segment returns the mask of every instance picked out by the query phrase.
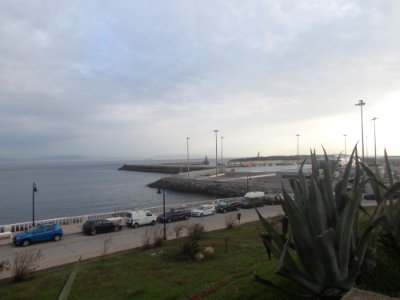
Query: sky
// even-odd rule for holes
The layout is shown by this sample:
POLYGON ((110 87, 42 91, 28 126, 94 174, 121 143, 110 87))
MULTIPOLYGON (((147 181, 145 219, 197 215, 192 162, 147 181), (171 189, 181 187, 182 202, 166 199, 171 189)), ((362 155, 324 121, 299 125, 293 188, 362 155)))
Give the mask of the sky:
POLYGON ((297 141, 300 154, 308 154, 311 148, 322 154, 322 145, 329 153, 350 152, 357 142, 361 152, 361 107, 354 105, 362 99, 366 104, 363 108, 364 152, 372 157, 376 140, 377 155, 382 155, 385 147, 390 155, 400 155, 400 138, 395 134, 400 113, 400 0, 321 1, 185 0, 154 1, 59 0, 1 0, 0 5, 0 158, 24 158, 59 155, 79 155, 91 157, 129 158, 186 157, 188 145, 190 157, 215 156, 215 150, 225 157, 243 157, 277 155, 297 155, 297 141))

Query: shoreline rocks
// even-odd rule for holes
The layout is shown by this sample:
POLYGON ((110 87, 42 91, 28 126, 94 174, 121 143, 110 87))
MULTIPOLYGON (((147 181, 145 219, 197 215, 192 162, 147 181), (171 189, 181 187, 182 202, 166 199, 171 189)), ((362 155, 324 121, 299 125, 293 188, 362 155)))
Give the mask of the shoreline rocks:
POLYGON ((169 164, 145 165, 124 165, 118 170, 130 171, 149 172, 153 172, 169 174, 176 174, 167 176, 147 185, 149 188, 161 188, 167 190, 189 193, 208 195, 220 198, 242 197, 246 193, 250 191, 261 191, 267 194, 272 193, 281 193, 282 188, 282 184, 290 190, 291 190, 288 180, 284 176, 271 173, 250 173, 230 172, 224 173, 225 169, 222 167, 218 169, 219 174, 215 177, 215 168, 208 165, 194 163, 190 165, 190 171, 188 175, 185 171, 188 165, 177 163, 169 164))
POLYGON ((235 178, 228 180, 224 180, 221 175, 218 179, 206 177, 201 178, 181 176, 170 176, 164 177, 152 183, 148 184, 149 187, 182 192, 202 194, 223 198, 238 197, 242 197, 247 191, 261 191, 267 194, 270 193, 280 193, 282 182, 285 186, 289 185, 287 181, 279 176, 275 176, 261 179, 252 179, 249 183, 248 177, 235 178))

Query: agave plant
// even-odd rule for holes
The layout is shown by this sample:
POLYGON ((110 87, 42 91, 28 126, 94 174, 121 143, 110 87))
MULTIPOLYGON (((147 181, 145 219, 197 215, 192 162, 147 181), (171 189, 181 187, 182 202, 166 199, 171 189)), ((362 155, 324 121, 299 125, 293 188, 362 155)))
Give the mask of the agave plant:
MULTIPOLYGON (((278 259, 277 273, 295 282, 307 290, 308 294, 295 296, 302 297, 338 298, 352 288, 363 263, 371 233, 380 221, 382 217, 382 206, 377 206, 372 214, 364 231, 360 234, 358 227, 358 219, 363 190, 367 182, 367 178, 364 173, 355 147, 341 179, 334 188, 333 182, 334 178, 333 173, 338 165, 339 158, 332 167, 325 151, 325 161, 323 173, 319 171, 317 157, 315 151, 311 153, 312 171, 310 178, 306 178, 303 171, 304 161, 299 171, 298 177, 290 180, 294 196, 290 196, 283 186, 283 197, 282 206, 289 225, 288 233, 280 234, 271 223, 262 217, 258 210, 257 211, 265 231, 262 235, 264 245, 268 253, 278 259), (349 181, 354 162, 354 180, 351 185, 349 181)), ((270 281, 253 274, 256 281, 281 289, 270 281)))
POLYGON ((394 182, 394 181, 387 153, 385 148, 385 166, 388 182, 386 185, 381 180, 378 172, 374 172, 364 165, 363 167, 369 177, 369 181, 375 196, 377 202, 382 204, 384 208, 384 217, 381 226, 381 230, 379 234, 380 240, 384 245, 394 248, 396 251, 400 251, 400 201, 394 197, 399 197, 400 186, 400 182, 394 182))

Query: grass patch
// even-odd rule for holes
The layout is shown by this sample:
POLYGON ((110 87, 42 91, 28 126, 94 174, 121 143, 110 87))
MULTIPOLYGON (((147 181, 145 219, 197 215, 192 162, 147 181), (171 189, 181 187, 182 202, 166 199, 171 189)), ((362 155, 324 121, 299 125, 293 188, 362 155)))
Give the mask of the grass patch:
MULTIPOLYGON (((80 269, 68 299, 214 299, 292 299, 281 293, 251 280, 251 273, 255 270, 259 275, 291 290, 300 292, 299 288, 292 283, 274 273, 277 265, 275 260, 269 262, 260 237, 261 225, 258 221, 235 227, 229 230, 222 230, 205 233, 199 244, 201 249, 207 246, 212 246, 216 253, 200 262, 182 259, 179 253, 180 244, 175 241, 167 241, 161 248, 151 249, 144 251, 133 250, 104 257, 98 259, 81 262, 80 269)), ((0 280, 0 299, 55 299, 62 284, 73 267, 71 265, 35 273, 29 280, 18 283, 13 283, 12 279, 0 280)), ((384 293, 393 296, 399 296, 396 292, 396 284, 400 279, 400 271, 394 267, 392 258, 385 258, 382 251, 378 253, 378 267, 382 269, 376 276, 361 283, 362 288, 384 293), (383 274, 390 271, 390 280, 383 274)))

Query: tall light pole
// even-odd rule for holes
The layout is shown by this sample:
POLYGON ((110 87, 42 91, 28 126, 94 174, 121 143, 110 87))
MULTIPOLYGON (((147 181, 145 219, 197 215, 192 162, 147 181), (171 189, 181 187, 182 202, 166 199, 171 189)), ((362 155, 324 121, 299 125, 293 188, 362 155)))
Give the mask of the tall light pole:
POLYGON ((166 218, 166 214, 165 209, 166 211, 165 198, 165 193, 164 189, 158 188, 157 193, 157 194, 161 194, 162 192, 163 200, 163 218, 162 216, 161 220, 163 223, 163 239, 165 240, 167 239, 166 234, 166 224, 167 220, 166 218))
POLYGON ((247 174, 246 187, 246 192, 250 191, 249 190, 249 181, 251 181, 251 179, 250 175, 247 174))
POLYGON ((347 158, 347 134, 342 135, 344 136, 345 144, 344 152, 346 160, 347 158))
POLYGON ((368 136, 366 136, 366 146, 365 144, 366 150, 366 163, 368 160, 369 155, 368 152, 368 136))
POLYGON ((35 194, 38 190, 37 189, 36 184, 34 181, 32 188, 32 226, 35 226, 35 194))
POLYGON ((217 157, 218 151, 217 147, 218 135, 218 131, 220 130, 214 130, 215 134, 216 148, 216 153, 215 151, 216 155, 216 178, 218 175, 218 161, 217 157))
POLYGON ((296 134, 297 140, 297 159, 298 171, 299 169, 299 139, 300 135, 298 134, 296 134))
POLYGON ((363 125, 363 107, 366 103, 362 100, 358 100, 360 101, 354 105, 359 106, 360 106, 361 112, 361 126, 362 148, 362 162, 365 162, 364 157, 364 142, 363 125))
POLYGON ((189 156, 189 141, 190 137, 186 137, 187 145, 187 175, 189 175, 190 171, 189 156))
POLYGON ((221 164, 223 167, 223 142, 224 138, 225 137, 221 136, 221 164))
POLYGON ((374 117, 374 118, 370 120, 374 122, 374 157, 375 167, 377 163, 376 147, 376 134, 375 121, 379 118, 374 117))

